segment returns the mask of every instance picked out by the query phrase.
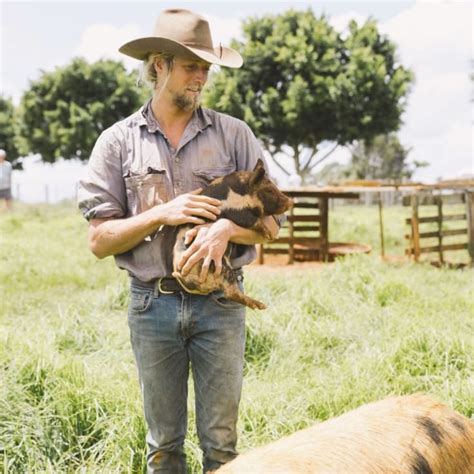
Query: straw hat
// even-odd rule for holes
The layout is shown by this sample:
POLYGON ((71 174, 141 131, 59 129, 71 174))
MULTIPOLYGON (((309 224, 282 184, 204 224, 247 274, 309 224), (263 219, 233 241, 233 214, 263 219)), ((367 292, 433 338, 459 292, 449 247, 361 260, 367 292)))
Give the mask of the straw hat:
POLYGON ((150 53, 159 52, 190 56, 190 53, 210 63, 233 68, 239 68, 243 62, 241 55, 233 49, 221 46, 214 47, 212 40, 208 21, 201 16, 191 11, 183 9, 167 9, 162 12, 158 18, 152 36, 136 39, 126 43, 118 51, 139 60, 145 60, 150 53))

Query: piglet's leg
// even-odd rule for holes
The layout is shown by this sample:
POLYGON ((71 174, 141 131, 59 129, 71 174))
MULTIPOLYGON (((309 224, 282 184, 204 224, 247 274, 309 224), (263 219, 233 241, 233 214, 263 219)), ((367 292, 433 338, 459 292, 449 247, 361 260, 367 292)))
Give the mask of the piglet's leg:
POLYGON ((237 302, 249 307, 252 309, 259 309, 261 310, 266 309, 266 305, 256 300, 251 298, 243 293, 241 291, 237 284, 228 284, 223 288, 224 292, 224 296, 229 300, 237 302))
POLYGON ((252 230, 261 235, 267 240, 273 240, 272 236, 267 228, 260 219, 251 227, 252 230))

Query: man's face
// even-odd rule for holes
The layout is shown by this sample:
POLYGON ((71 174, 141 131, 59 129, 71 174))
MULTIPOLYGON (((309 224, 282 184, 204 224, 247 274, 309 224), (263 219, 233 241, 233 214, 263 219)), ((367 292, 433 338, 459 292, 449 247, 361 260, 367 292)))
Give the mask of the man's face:
POLYGON ((165 89, 165 93, 169 95, 174 105, 184 111, 192 111, 197 109, 200 102, 201 92, 207 81, 209 70, 211 64, 199 59, 190 59, 175 57, 171 69, 168 79, 164 78, 163 81, 165 89))

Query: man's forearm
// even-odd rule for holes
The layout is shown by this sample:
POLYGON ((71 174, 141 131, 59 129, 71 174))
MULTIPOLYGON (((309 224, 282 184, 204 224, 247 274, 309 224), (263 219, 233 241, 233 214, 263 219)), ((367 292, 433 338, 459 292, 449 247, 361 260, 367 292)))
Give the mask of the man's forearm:
POLYGON ((184 224, 193 224, 197 225, 204 224, 206 220, 215 220, 220 213, 220 201, 211 197, 200 195, 201 189, 197 189, 191 192, 179 195, 166 203, 158 204, 138 215, 123 219, 94 219, 90 222, 89 231, 89 245, 92 252, 99 258, 123 253, 135 247, 162 225, 174 226, 184 224))
POLYGON ((95 219, 90 222, 89 233, 89 243, 91 251, 99 258, 103 258, 111 255, 115 255, 123 253, 135 247, 156 230, 162 223, 158 213, 150 210, 132 217, 120 219, 95 219))
MULTIPOLYGON (((262 234, 250 229, 244 228, 239 226, 233 222, 229 221, 230 232, 229 241, 234 243, 250 245, 267 242, 268 238, 265 238, 262 234)), ((272 237, 272 238, 276 238, 279 231, 279 228, 272 216, 266 216, 263 221, 265 226, 272 237)))

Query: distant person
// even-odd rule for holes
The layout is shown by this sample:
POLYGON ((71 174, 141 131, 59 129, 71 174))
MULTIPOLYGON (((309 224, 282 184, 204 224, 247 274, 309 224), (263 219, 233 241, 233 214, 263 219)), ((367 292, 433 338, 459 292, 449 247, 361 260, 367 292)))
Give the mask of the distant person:
POLYGON ((1 210, 11 210, 12 206, 11 180, 12 172, 12 166, 10 162, 6 161, 7 154, 5 150, 0 149, 0 200, 4 203, 1 210))
MULTIPOLYGON (((236 457, 236 426, 243 376, 245 337, 245 307, 224 298, 222 292, 202 295, 187 293, 171 275, 173 270, 172 255, 176 226, 183 224, 202 224, 190 231, 194 239, 180 265, 184 275, 201 259, 205 275, 211 264, 219 273, 228 242, 232 242, 230 260, 237 280, 242 287, 242 266, 250 263, 256 256, 254 244, 265 241, 257 232, 238 226, 228 219, 216 219, 220 212, 221 201, 200 194, 200 190, 213 178, 242 170, 253 170, 262 153, 261 147, 249 127, 242 121, 200 106, 200 94, 206 83, 211 64, 227 67, 240 67, 243 60, 237 51, 212 43, 208 22, 202 17, 188 10, 172 9, 163 11, 158 20, 153 35, 131 41, 121 47, 120 52, 144 62, 144 77, 152 86, 152 97, 140 110, 104 131, 97 141, 89 161, 87 178, 80 182, 79 205, 89 223, 89 246, 98 258, 114 255, 118 266, 128 271, 131 278, 128 322, 144 400, 144 409, 148 430, 148 473, 185 474, 187 470, 184 449, 187 421, 188 375, 191 371, 194 379, 197 431, 203 453, 204 472, 210 472, 236 457)), ((265 224, 273 238, 277 235, 279 228, 276 216, 266 216, 265 224)))

